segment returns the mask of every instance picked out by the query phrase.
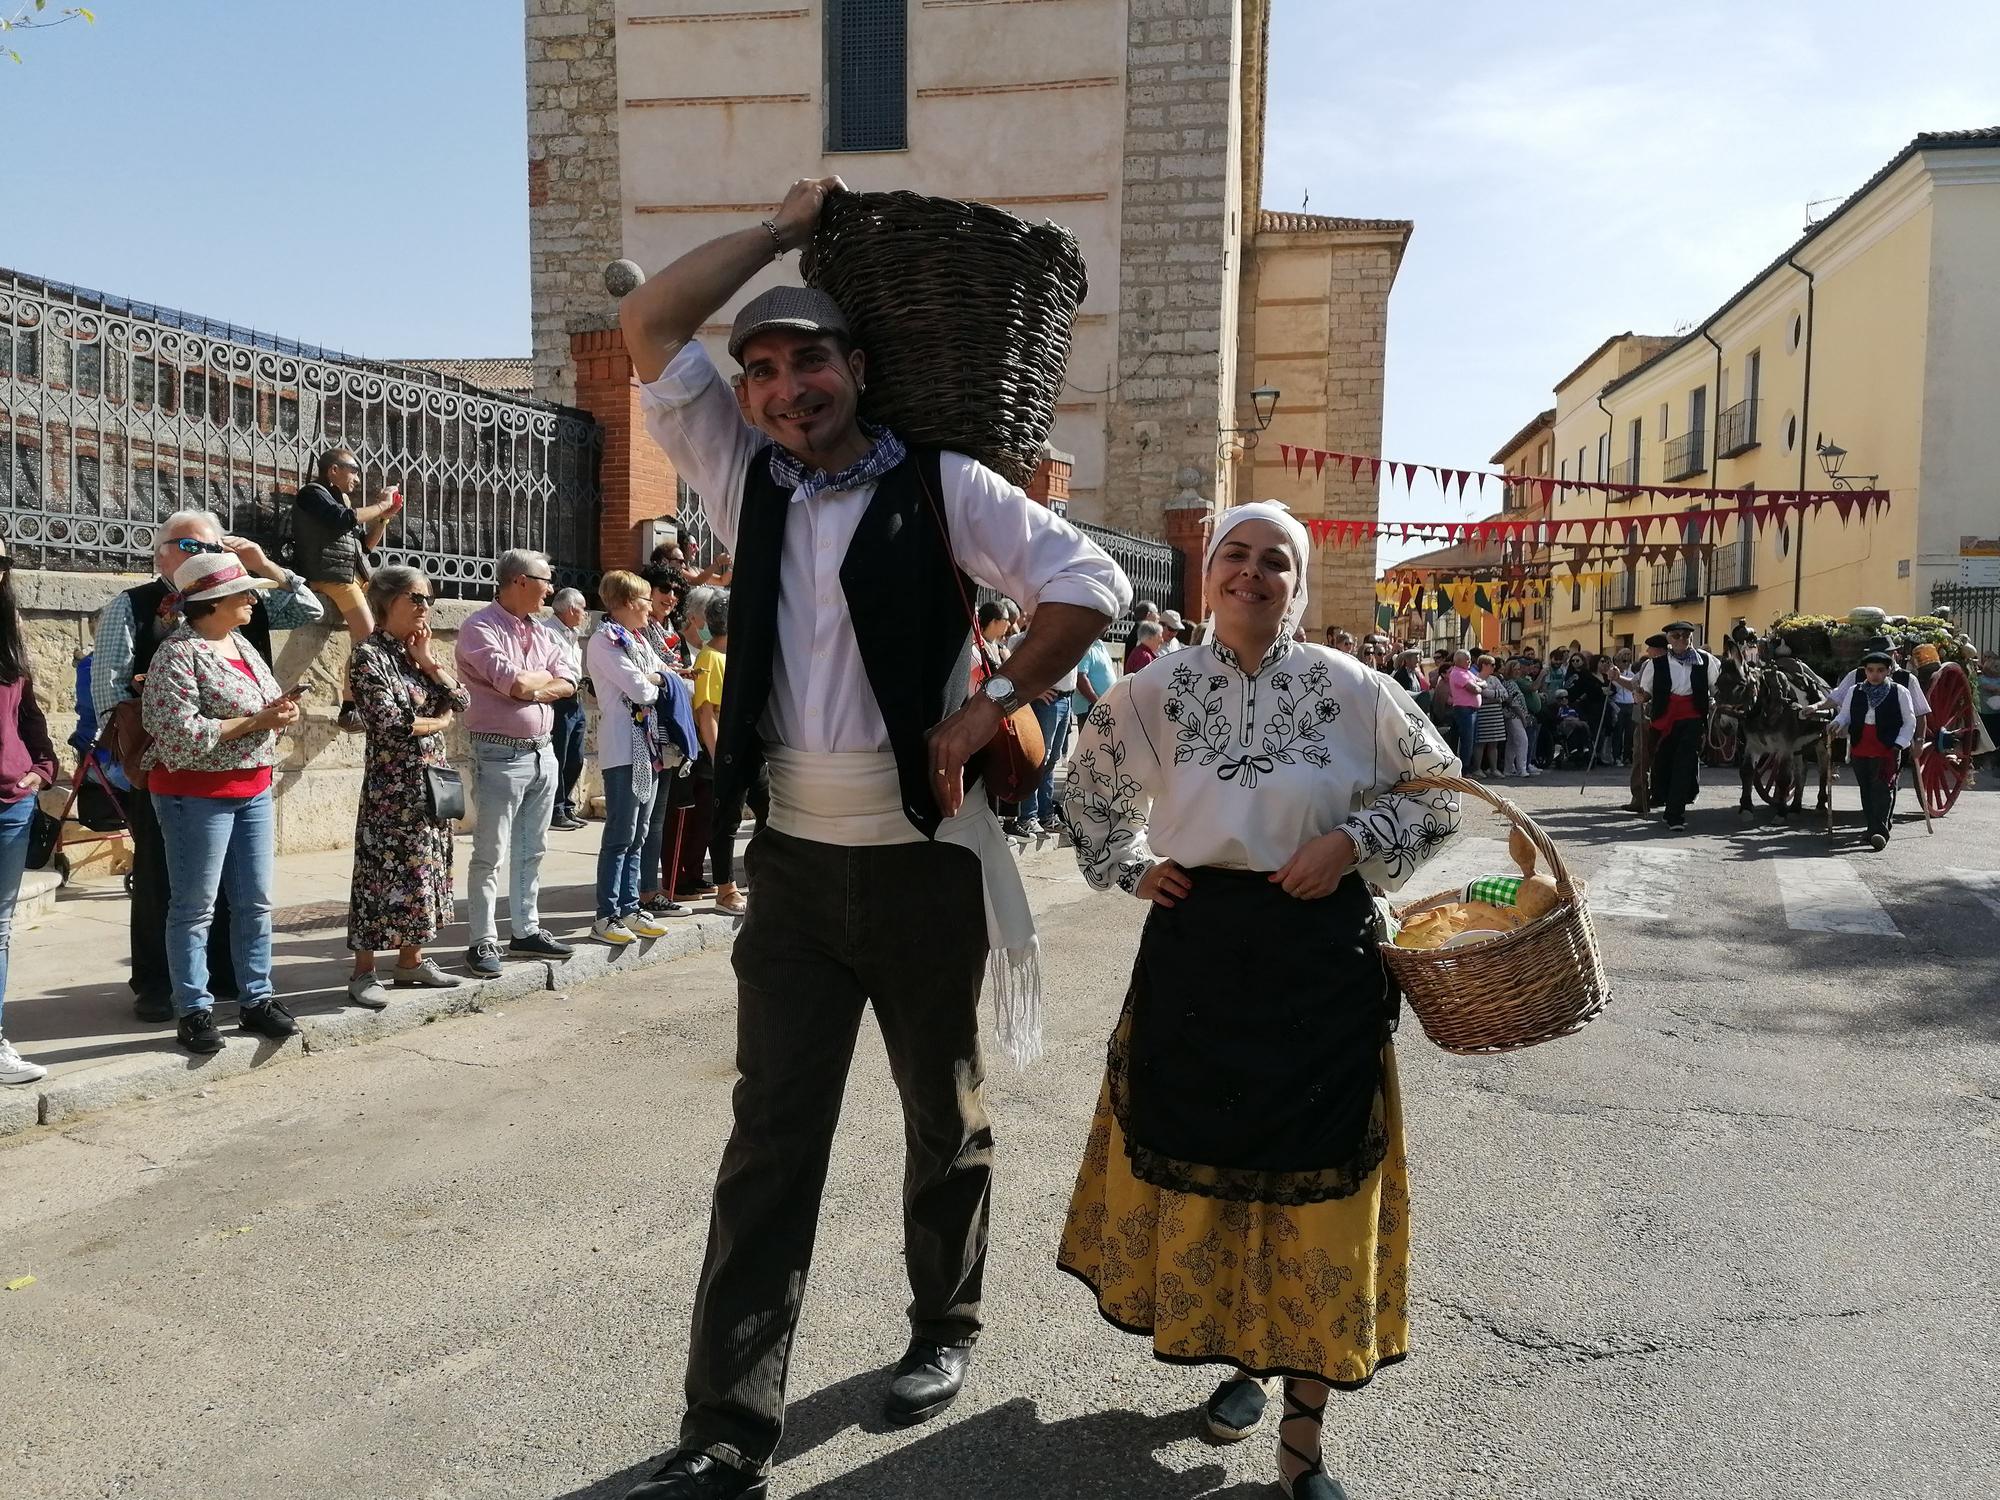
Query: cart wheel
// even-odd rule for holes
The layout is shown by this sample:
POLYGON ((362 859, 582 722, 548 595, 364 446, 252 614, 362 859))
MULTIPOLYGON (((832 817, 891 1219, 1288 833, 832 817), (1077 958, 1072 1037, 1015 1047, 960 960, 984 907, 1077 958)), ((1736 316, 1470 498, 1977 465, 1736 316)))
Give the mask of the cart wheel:
POLYGON ((69 883, 72 872, 72 866, 67 854, 57 850, 52 856, 49 867, 58 877, 63 886, 69 883))

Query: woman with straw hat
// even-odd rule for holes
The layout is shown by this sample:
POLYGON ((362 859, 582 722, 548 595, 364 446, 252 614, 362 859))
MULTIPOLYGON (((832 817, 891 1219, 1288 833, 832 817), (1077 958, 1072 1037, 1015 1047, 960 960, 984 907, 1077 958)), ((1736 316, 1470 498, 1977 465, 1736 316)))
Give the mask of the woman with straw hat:
POLYGON ((302 718, 296 692, 282 693, 264 659, 239 631, 251 621, 256 593, 278 585, 250 571, 235 552, 193 555, 174 572, 173 582, 183 623, 153 655, 142 690, 143 724, 152 737, 147 788, 164 836, 171 892, 167 915, 167 953, 179 1045, 197 1055, 219 1052, 224 1044, 213 1023, 206 943, 219 892, 227 889, 241 1028, 280 1043, 298 1030, 290 1014, 275 1000, 272 983, 273 777, 279 733, 302 718))
POLYGON ((1332 1500, 1344 1493, 1320 1463, 1320 1423, 1330 1387, 1355 1389, 1407 1350, 1408 1187, 1392 1036, 1399 1001, 1379 958, 1369 885, 1399 888, 1458 826, 1454 794, 1393 791, 1400 780, 1458 774, 1458 763, 1404 689, 1348 653, 1292 640, 1306 597, 1307 534, 1282 504, 1261 501, 1223 514, 1207 550, 1205 587, 1213 608, 1211 638, 1115 684, 1086 717, 1064 791, 1064 812, 1087 880, 1152 903, 1058 1254, 1059 1266, 1092 1287, 1101 1313, 1117 1327, 1150 1337, 1156 1358, 1173 1363, 1221 1363, 1238 1371, 1209 1400, 1207 1431, 1224 1440, 1249 1436, 1263 1413, 1263 1378, 1286 1380, 1278 1478, 1293 1500, 1332 1500))

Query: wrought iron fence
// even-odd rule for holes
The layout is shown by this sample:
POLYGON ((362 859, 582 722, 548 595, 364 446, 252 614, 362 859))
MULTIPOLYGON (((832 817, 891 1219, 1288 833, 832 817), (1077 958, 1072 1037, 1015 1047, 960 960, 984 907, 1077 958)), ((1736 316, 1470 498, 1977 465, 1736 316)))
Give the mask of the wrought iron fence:
POLYGON ((520 546, 548 553, 559 581, 590 589, 596 580, 601 430, 586 413, 490 393, 434 372, 364 361, 185 314, 0 270, 0 518, 10 550, 29 567, 80 571, 150 571, 151 531, 175 509, 206 509, 221 518, 226 529, 280 547, 291 537, 291 500, 321 450, 349 447, 363 465, 365 489, 399 486, 407 501, 377 558, 424 567, 444 596, 480 597, 491 587, 498 552, 520 546))
MULTIPOLYGON (((1164 540, 1136 535, 1088 523, 1074 522, 1078 530, 1100 546, 1116 561, 1131 583, 1134 601, 1148 600, 1163 610, 1183 611, 1185 595, 1182 553, 1164 540)), ((1131 629, 1129 620, 1114 621, 1105 633, 1107 638, 1122 641, 1131 629)))
POLYGON ((1722 411, 1717 418, 1717 435, 1718 457, 1733 457, 1759 445, 1758 412, 1760 401, 1756 398, 1747 398, 1722 411))
POLYGON ((1673 483, 1705 471, 1707 466, 1705 429, 1697 428, 1677 438, 1667 440, 1663 445, 1663 462, 1662 483, 1673 483))
POLYGON ((1932 586, 1931 608, 1948 607, 1953 611, 1953 619, 1959 630, 1970 637, 1982 652, 2000 653, 2000 586, 1975 585, 1941 582, 1932 586))

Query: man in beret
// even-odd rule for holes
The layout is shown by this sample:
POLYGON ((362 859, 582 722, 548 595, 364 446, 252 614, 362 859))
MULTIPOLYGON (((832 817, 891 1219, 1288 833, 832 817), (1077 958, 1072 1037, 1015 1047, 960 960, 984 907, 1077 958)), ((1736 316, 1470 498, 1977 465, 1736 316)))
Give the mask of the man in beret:
POLYGON ((1700 745, 1711 703, 1711 687, 1720 664, 1712 654, 1693 646, 1694 625, 1680 620, 1665 627, 1666 649, 1662 656, 1649 659, 1641 668, 1638 690, 1647 696, 1650 729, 1655 733, 1651 798, 1663 806, 1666 827, 1673 832, 1686 829, 1685 807, 1698 795, 1700 745))
POLYGON ((819 289, 778 285, 746 301, 734 319, 727 350, 742 372, 725 379, 695 336, 751 278, 810 239, 837 178, 797 181, 772 219, 699 245, 624 297, 620 314, 649 432, 699 496, 716 540, 733 555, 729 663, 713 750, 716 804, 728 807, 768 765, 772 808, 747 857, 756 885, 731 957, 739 983, 733 1127, 716 1183, 706 1256, 695 1296, 679 1447, 628 1500, 730 1500, 762 1496, 782 1430, 785 1389, 838 1115, 864 1011, 873 1008, 899 1089, 907 1131, 902 1193, 909 1345, 888 1382, 885 1417, 896 1425, 919 1423, 944 1410, 960 1392, 980 1324, 994 1140, 983 1102, 977 1004, 990 959, 1009 982, 1001 1039, 1019 1057, 1031 1055, 1040 993, 1032 917, 1014 858, 977 780, 977 758, 1009 715, 1052 689, 1132 598, 1126 578, 1098 546, 989 468, 964 454, 915 444, 859 418, 868 360, 841 307, 819 289), (1034 619, 1001 671, 969 690, 974 631, 966 578, 1023 602, 1034 619))

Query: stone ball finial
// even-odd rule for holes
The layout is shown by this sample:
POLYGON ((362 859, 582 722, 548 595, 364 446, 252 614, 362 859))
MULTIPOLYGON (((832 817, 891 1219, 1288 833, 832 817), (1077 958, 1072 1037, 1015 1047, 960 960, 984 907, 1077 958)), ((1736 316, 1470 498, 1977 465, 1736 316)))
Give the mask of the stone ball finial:
POLYGON ((1203 479, 1202 471, 1194 466, 1186 464, 1177 470, 1175 482, 1178 488, 1185 490, 1198 487, 1203 479))
POLYGON ((620 259, 607 264, 604 273, 604 284, 607 291, 614 299, 621 299, 644 281, 644 272, 633 260, 620 259))

